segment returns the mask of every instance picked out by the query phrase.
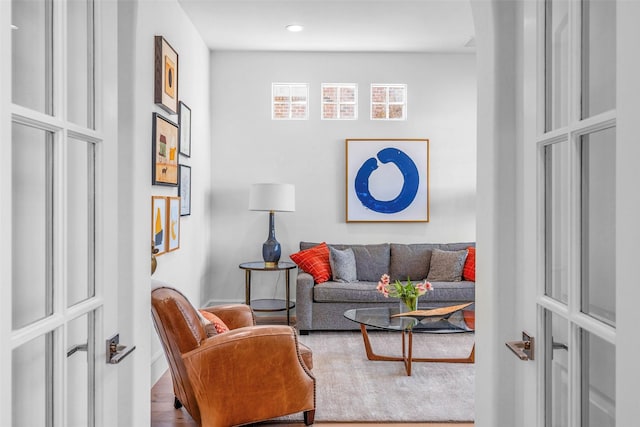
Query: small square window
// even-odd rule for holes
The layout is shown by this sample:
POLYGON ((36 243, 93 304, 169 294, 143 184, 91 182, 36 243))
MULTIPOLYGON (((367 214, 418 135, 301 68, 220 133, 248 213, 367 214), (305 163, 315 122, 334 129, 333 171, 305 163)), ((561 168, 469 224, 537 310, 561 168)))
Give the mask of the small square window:
POLYGON ((406 120, 407 114, 407 85, 403 84, 371 84, 371 120, 406 120))
POLYGON ((272 119, 277 120, 304 120, 308 119, 308 84, 304 83, 272 83, 272 119))
POLYGON ((357 119, 357 84, 349 83, 344 84, 330 83, 324 83, 321 85, 322 113, 322 120, 353 120, 357 119))

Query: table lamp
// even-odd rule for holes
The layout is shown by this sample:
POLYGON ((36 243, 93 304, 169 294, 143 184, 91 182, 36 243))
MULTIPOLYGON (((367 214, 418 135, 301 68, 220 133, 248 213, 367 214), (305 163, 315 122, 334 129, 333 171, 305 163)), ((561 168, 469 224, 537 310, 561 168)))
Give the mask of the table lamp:
POLYGON ((264 242, 262 250, 263 258, 266 268, 272 268, 276 267, 281 255, 281 247, 275 236, 275 211, 281 211, 290 212, 295 210, 295 187, 291 184, 263 183, 251 185, 249 201, 249 210, 262 211, 269 211, 269 232, 267 240, 264 242))

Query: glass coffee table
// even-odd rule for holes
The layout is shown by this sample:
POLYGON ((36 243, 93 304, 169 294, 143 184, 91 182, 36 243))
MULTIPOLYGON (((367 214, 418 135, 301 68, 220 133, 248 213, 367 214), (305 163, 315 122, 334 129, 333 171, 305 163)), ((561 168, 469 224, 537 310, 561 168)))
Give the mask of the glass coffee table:
POLYGON ((348 309, 343 315, 348 319, 360 324, 366 353, 368 360, 385 361, 404 361, 407 375, 411 375, 411 362, 469 363, 475 363, 475 343, 468 357, 462 358, 415 358, 412 353, 413 332, 426 333, 455 333, 474 332, 470 325, 470 315, 465 322, 465 309, 473 303, 467 303, 458 305, 434 308, 407 313, 400 313, 399 307, 384 306, 371 308, 348 309), (402 332, 402 357, 378 355, 372 349, 366 327, 372 327, 386 330, 402 332))

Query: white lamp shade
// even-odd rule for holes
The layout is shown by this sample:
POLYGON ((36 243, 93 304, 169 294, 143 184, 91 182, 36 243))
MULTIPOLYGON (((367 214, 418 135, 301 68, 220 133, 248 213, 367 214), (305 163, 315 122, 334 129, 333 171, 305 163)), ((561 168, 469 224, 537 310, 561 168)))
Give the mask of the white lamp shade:
POLYGON ((295 211, 295 188, 293 184, 262 183, 258 184, 252 184, 250 189, 249 206, 249 210, 264 211, 295 211))

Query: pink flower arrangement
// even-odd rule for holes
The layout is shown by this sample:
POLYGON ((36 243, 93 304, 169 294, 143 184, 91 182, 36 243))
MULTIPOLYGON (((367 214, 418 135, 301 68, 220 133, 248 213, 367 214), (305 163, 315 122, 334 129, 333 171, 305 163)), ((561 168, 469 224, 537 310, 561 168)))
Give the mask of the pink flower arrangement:
POLYGON ((423 295, 434 289, 432 285, 429 281, 420 282, 414 285, 409 279, 405 286, 398 279, 392 285, 390 282, 390 276, 387 274, 383 274, 377 286, 377 290, 386 297, 396 297, 405 302, 413 299, 417 300, 418 297, 423 295))

